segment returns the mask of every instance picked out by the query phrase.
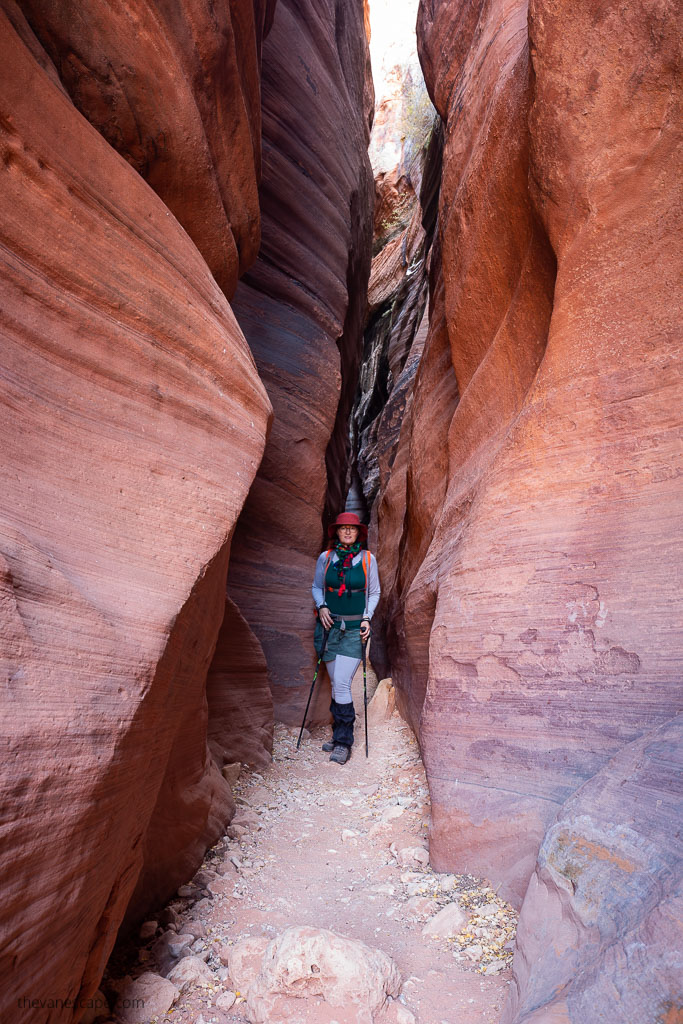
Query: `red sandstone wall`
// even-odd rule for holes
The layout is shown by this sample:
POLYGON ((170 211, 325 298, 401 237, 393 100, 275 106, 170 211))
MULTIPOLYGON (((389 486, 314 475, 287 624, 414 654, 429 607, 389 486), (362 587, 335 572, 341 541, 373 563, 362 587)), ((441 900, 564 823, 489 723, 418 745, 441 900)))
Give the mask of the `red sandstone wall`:
POLYGON ((76 6, 51 0, 20 0, 19 7, 56 69, 62 83, 78 109, 148 182, 191 236, 228 299, 233 295, 238 276, 254 262, 260 243, 258 188, 261 166, 260 61, 261 37, 272 21, 276 0, 238 0, 216 4, 201 0, 158 0, 153 4, 138 0, 106 4, 95 0, 76 6))
MULTIPOLYGON (((606 840, 587 855, 581 872, 594 879, 604 856, 620 855, 608 823, 631 819, 616 782, 597 781, 634 775, 627 765, 605 769, 611 758, 680 709, 681 646, 680 585, 680 302, 673 285, 681 264, 680 200, 675 157, 680 144, 673 5, 578 3, 568 12, 544 0, 467 3, 423 0, 417 31, 426 79, 446 127, 439 228, 440 268, 432 254, 430 328, 399 445, 397 490, 390 483, 379 511, 379 553, 400 552, 390 604, 389 644, 400 703, 418 730, 432 795, 431 857, 435 868, 487 874, 505 896, 521 904, 547 827, 573 813, 572 795, 587 780, 577 805, 606 840)), ((568 967, 573 996, 560 1006, 543 967, 568 905, 580 916, 582 897, 553 896, 545 942, 528 939, 549 905, 529 889, 517 960, 518 995, 507 1020, 593 1022, 596 1007, 610 1020, 628 1020, 610 1004, 609 979, 619 949, 602 950, 594 985, 582 959, 568 967), (533 1015, 538 996, 547 1006, 533 1015)), ((634 786, 633 800, 671 785, 671 763, 657 779, 634 786)), ((645 941, 671 912, 670 893, 638 933, 645 941)), ((641 896, 636 885, 624 914, 634 928, 641 896)), ((641 967, 650 979, 660 948, 655 941, 641 967)), ((658 987, 665 993, 672 977, 667 966, 658 987)))
POLYGON ((538 4, 532 13, 536 79, 530 78, 525 4, 453 4, 433 2, 422 6, 418 33, 427 79, 446 126, 440 222, 444 321, 440 321, 438 274, 433 287, 432 320, 413 403, 405 518, 393 634, 397 682, 419 732, 433 787, 432 857, 437 866, 462 869, 476 865, 520 902, 544 831, 563 801, 614 752, 675 708, 675 544, 676 365, 670 275, 653 271, 656 259, 675 260, 670 38, 656 11, 644 18, 642 29, 611 11, 600 17, 585 4, 573 50, 558 15, 538 4), (434 422, 434 395, 419 380, 438 356, 439 340, 448 363, 438 375, 442 387, 452 373, 454 396, 442 405, 451 418, 434 422), (621 83, 620 26, 630 41, 644 89, 621 83), (602 73, 593 70, 581 47, 597 17, 602 73))
MULTIPOLYGON (((75 107, 18 7, 6 0, 0 18, 0 237, 1 308, 0 387, 0 659, 4 710, 0 783, 4 816, 12 824, 1 853, 3 879, 0 1014, 4 1020, 68 1021, 72 1011, 18 1011, 16 998, 74 998, 94 991, 146 857, 146 901, 160 899, 188 875, 231 812, 232 796, 207 752, 204 682, 220 624, 231 533, 263 451, 271 407, 239 327, 207 264, 167 206, 75 107)), ((152 59, 140 31, 136 56, 141 78, 152 59)), ((93 8, 87 25, 101 27, 93 8)), ((184 111, 173 111, 179 132, 184 111)), ((178 155, 179 174, 191 173, 178 155)))
MULTIPOLYGON (((235 309, 276 412, 265 455, 236 531, 230 566, 229 592, 263 647, 269 668, 276 715, 288 722, 300 721, 314 669, 311 587, 315 561, 322 542, 322 517, 327 491, 325 456, 327 449, 332 505, 342 503, 346 473, 346 423, 355 388, 370 262, 372 211, 372 177, 367 155, 368 129, 364 108, 367 54, 362 3, 281 0, 263 52, 263 119, 262 250, 258 261, 236 290, 235 309)), ((323 687, 319 687, 316 716, 327 713, 323 687)))

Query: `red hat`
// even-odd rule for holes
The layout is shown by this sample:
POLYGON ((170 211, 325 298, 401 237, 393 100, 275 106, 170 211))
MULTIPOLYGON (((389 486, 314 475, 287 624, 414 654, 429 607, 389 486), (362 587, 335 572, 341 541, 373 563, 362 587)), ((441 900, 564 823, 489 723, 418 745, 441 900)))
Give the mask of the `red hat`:
POLYGON ((337 526, 347 525, 356 526, 359 530, 359 539, 362 545, 367 541, 368 527, 362 523, 357 515, 351 512, 343 512, 337 516, 336 520, 328 526, 328 538, 333 539, 335 535, 337 526))

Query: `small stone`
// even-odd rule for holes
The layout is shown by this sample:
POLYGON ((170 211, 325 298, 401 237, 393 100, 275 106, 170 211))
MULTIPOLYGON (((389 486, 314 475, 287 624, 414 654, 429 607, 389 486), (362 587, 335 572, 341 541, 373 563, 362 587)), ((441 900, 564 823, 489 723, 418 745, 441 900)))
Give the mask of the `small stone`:
POLYGON ((185 933, 193 935, 195 939, 202 938, 207 936, 207 931, 203 922, 196 920, 185 921, 183 925, 183 930, 185 933))
POLYGON ((417 895, 408 900, 405 906, 405 911, 408 916, 418 920, 425 920, 433 914, 435 909, 435 905, 434 901, 424 896, 417 895))
POLYGON ((195 938, 190 933, 182 933, 168 940, 167 945, 168 951, 172 957, 179 958, 188 950, 195 938))
POLYGON ((159 926, 157 921, 151 920, 144 922, 141 926, 139 934, 140 939, 144 942, 154 937, 159 926))
POLYGON ((191 885, 185 884, 179 887, 177 891, 178 897, 183 898, 190 898, 193 896, 197 895, 197 888, 191 885))
POLYGON ((473 960, 477 959, 481 957, 483 953, 483 946, 480 944, 471 944, 463 949, 463 953, 468 957, 473 960))
POLYGON ((211 882, 217 877, 217 873, 215 871, 206 869, 200 869, 195 875, 193 881, 195 884, 201 888, 207 888, 211 882))
POLYGON ((248 830, 246 826, 240 824, 232 823, 226 828, 226 834, 230 839, 239 841, 241 839, 246 835, 248 830))
POLYGON ((399 805, 394 804, 385 808, 380 815, 380 821, 383 823, 387 823, 400 817, 404 812, 404 808, 399 805))
POLYGON ((485 918, 496 916, 502 909, 500 906, 494 903, 490 903, 479 907, 474 908, 474 912, 477 916, 485 918))
POLYGON ((195 956, 186 956, 178 962, 168 975, 168 980, 172 982, 183 992, 193 986, 207 987, 213 983, 215 979, 210 969, 203 960, 195 956))
MULTIPOLYGON (((163 926, 175 925, 178 926, 181 920, 180 916, 174 908, 169 906, 165 908, 159 916, 159 924, 163 926)), ((194 888, 192 888, 192 892, 194 893, 194 888)))
POLYGON ((487 965, 483 972, 484 974, 488 976, 497 974, 502 971, 505 967, 504 963, 500 961, 496 961, 487 965))
POLYGON ((452 874, 441 875, 439 879, 439 885, 442 891, 447 892, 452 891, 455 887, 457 883, 456 876, 452 874))
POLYGON ((222 775, 231 786, 234 786, 238 780, 241 773, 242 767, 241 762, 237 762, 224 765, 221 771, 222 775))
POLYGON ((220 994, 216 999, 215 1004, 217 1008, 223 1011, 229 1011, 236 1001, 236 994, 231 991, 227 991, 220 994))
POLYGON ((115 1014, 123 1024, 143 1024, 152 1017, 164 1015, 171 1007, 180 994, 178 988, 169 980, 147 971, 134 980, 128 978, 120 993, 115 1008, 115 1014))
POLYGON ((469 920, 469 916, 458 903, 452 902, 442 909, 425 925, 422 931, 423 937, 436 938, 448 938, 453 937, 461 932, 469 920))
POLYGON ((420 846, 413 847, 404 847, 398 851, 398 862, 403 867, 409 867, 416 864, 421 864, 427 866, 429 863, 429 854, 427 850, 420 846))
POLYGON ((258 816, 254 811, 247 807, 240 807, 237 811, 230 825, 239 825, 244 827, 247 829, 258 824, 260 820, 258 816))

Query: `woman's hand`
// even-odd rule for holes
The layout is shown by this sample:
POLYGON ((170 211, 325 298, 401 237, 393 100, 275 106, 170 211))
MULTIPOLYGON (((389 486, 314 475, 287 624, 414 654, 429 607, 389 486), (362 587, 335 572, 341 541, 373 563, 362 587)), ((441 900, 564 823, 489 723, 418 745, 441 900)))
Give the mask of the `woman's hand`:
POLYGON ((324 630, 329 630, 332 628, 334 621, 331 613, 327 607, 320 607, 318 611, 319 619, 324 630))
POLYGON ((360 635, 363 642, 367 641, 370 635, 371 629, 370 622, 367 618, 361 621, 360 630, 360 635))

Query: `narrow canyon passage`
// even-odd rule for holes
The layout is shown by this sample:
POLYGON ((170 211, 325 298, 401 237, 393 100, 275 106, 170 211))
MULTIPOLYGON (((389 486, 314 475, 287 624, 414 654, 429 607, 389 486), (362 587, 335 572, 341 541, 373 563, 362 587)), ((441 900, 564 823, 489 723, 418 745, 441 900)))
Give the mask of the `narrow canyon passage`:
MULTIPOLYGON (((401 993, 373 1017, 377 1024, 492 1024, 499 1020, 510 973, 516 914, 487 883, 470 875, 436 874, 428 865, 429 796, 424 772, 414 734, 395 710, 393 689, 385 680, 369 704, 369 758, 365 758, 362 724, 350 763, 342 767, 332 763, 319 747, 330 731, 320 727, 305 732, 300 750, 295 747, 300 729, 276 725, 272 764, 258 771, 233 766, 238 810, 225 835, 209 850, 200 870, 167 906, 141 925, 141 939, 123 941, 115 951, 101 987, 112 1007, 133 1021, 136 998, 147 997, 152 1016, 160 1022, 224 1024, 285 1020, 293 1024, 356 1024, 371 1003, 352 962, 345 963, 342 950, 315 948, 312 936, 321 927, 390 955, 405 980, 401 993), (268 943, 292 927, 298 931, 289 969, 295 975, 300 960, 305 968, 299 981, 288 985, 292 998, 269 996, 264 1012, 248 994, 268 943), (336 969, 344 984, 343 997, 336 1006, 323 958, 337 956, 336 969), (159 976, 159 990, 147 989, 143 980, 149 971, 159 976), (163 1009, 176 987, 176 999, 168 1015, 163 1009), (324 974, 315 973, 316 956, 324 974), (316 991, 321 977, 324 999, 316 991)), ((354 682, 354 702, 362 707, 362 680, 359 673, 354 682)))
POLYGON ((673 0, 444 0, 0 0, 0 1020, 9 1024, 291 1023, 356 1024, 681 1024, 681 792, 683 640, 681 355, 680 42, 673 0), (320 748, 330 722, 330 687, 323 673, 315 689, 303 749, 294 743, 316 667, 311 581, 330 526, 346 507, 361 514, 382 580, 369 657, 380 684, 371 707, 370 759, 363 757, 360 676, 355 678, 356 747, 348 765, 332 764, 320 748))

